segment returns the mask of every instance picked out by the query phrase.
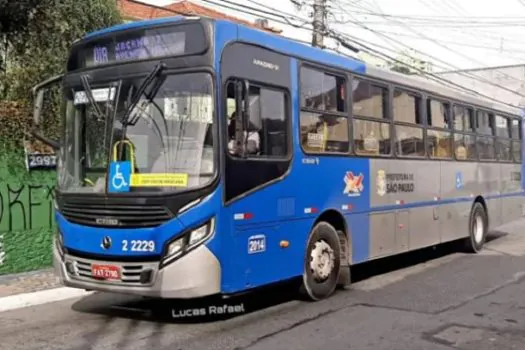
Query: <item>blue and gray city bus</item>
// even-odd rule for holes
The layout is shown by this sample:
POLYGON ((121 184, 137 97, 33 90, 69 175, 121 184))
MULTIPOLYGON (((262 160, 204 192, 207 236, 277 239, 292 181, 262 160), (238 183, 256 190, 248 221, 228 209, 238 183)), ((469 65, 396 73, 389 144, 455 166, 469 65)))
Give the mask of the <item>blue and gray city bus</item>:
POLYGON ((350 267, 372 260, 456 240, 474 254, 482 249, 489 228, 523 217, 522 124, 519 111, 415 77, 375 68, 359 60, 304 45, 285 38, 231 22, 201 18, 175 17, 124 24, 91 33, 72 45, 65 74, 36 87, 35 135, 56 147, 58 156, 55 207, 58 228, 53 247, 54 266, 64 286, 161 298, 192 298, 215 295, 232 295, 282 281, 297 280, 301 292, 312 301, 328 297, 338 287, 350 284, 350 267), (64 98, 62 138, 58 141, 49 140, 38 131, 43 92, 58 81, 64 98))

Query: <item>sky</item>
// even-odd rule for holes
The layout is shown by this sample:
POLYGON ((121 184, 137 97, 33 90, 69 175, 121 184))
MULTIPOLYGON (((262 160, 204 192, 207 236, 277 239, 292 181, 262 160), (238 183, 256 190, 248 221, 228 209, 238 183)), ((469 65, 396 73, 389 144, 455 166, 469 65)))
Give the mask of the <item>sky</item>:
MULTIPOLYGON (((346 35, 392 57, 399 58, 411 48, 411 55, 421 59, 432 61, 433 71, 443 71, 518 64, 525 63, 525 0, 500 0, 496 1, 484 0, 327 0, 330 13, 328 20, 329 28, 346 35)), ((241 12, 251 7, 267 12, 260 15, 271 18, 269 24, 283 30, 282 35, 307 42, 311 42, 311 31, 280 23, 286 21, 271 14, 284 14, 287 19, 297 26, 307 23, 312 0, 299 0, 306 4, 299 11, 290 0, 192 0, 192 2, 219 10, 225 13, 253 21, 256 17, 241 12), (233 7, 241 6, 238 11, 212 4, 208 1, 233 7)), ((346 53, 351 53, 329 39, 324 42, 328 47, 346 53)), ((175 2, 172 0, 141 0, 145 2, 160 6, 175 2)), ((372 56, 366 55, 367 61, 372 56)))

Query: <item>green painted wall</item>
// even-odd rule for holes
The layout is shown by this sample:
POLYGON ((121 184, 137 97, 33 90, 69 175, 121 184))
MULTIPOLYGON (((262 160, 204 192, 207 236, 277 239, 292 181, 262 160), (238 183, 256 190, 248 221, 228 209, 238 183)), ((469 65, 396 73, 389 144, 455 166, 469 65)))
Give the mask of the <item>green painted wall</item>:
POLYGON ((23 150, 17 151, 7 151, 4 147, 0 147, 0 275, 12 273, 31 271, 51 266, 52 262, 51 250, 52 238, 55 226, 53 200, 53 190, 56 179, 55 170, 33 171, 29 172, 25 166, 23 150))

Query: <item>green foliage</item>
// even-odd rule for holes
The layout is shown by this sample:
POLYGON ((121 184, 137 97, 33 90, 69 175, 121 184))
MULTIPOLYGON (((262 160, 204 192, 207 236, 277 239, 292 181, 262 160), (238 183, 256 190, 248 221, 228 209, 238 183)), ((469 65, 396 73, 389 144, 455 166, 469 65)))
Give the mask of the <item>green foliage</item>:
MULTIPOLYGON (((20 146, 24 135, 31 123, 31 111, 27 109, 33 103, 32 88, 41 81, 64 72, 71 45, 74 41, 83 37, 86 33, 117 24, 122 22, 115 0, 22 0, 16 1, 0 0, 0 42, 9 45, 2 51, 7 58, 5 75, 4 84, 3 95, 0 100, 17 101, 17 107, 24 112, 7 115, 0 110, 0 121, 3 129, 0 133, 0 146, 8 144, 20 146)), ((58 139, 61 126, 61 106, 63 98, 59 87, 55 86, 53 90, 46 93, 43 114, 43 132, 48 137, 58 139)))
POLYGON ((13 68, 8 72, 9 82, 9 93, 6 97, 12 100, 32 101, 31 88, 39 82, 52 76, 62 73, 64 69, 71 44, 82 37, 88 32, 107 27, 121 22, 121 18, 114 0, 41 0, 26 30, 9 35, 12 54, 10 58, 13 68))

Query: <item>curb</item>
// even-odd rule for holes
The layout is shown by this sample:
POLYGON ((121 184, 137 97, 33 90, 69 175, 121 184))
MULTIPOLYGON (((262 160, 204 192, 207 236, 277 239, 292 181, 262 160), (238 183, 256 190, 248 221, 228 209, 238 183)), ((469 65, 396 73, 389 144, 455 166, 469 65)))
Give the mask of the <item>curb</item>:
POLYGON ((56 302, 89 295, 93 293, 92 291, 87 291, 80 289, 65 287, 57 288, 34 292, 18 294, 0 298, 0 312, 4 312, 22 308, 40 305, 48 303, 56 302))

